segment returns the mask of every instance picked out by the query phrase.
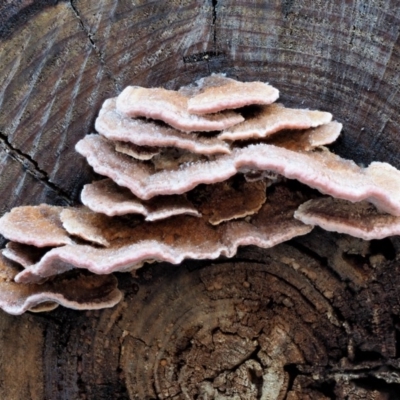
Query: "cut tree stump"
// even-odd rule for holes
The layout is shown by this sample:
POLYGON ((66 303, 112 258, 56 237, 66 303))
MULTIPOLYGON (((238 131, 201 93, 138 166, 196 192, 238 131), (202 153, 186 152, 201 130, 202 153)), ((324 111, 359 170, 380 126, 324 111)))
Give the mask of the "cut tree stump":
MULTIPOLYGON (((235 258, 200 262, 186 261, 182 265, 152 264, 138 271, 138 275, 117 274, 125 299, 113 309, 85 313, 60 308, 47 314, 0 315, 0 399, 42 399, 269 399, 306 400, 335 399, 400 399, 400 242, 397 238, 368 242, 315 229, 311 234, 268 250, 243 248, 235 258)), ((75 143, 93 129, 94 120, 103 100, 120 92, 127 84, 176 88, 216 71, 244 81, 266 80, 281 90, 281 99, 286 105, 330 111, 345 128, 333 151, 357 162, 386 161, 400 168, 400 114, 397 107, 400 102, 400 9, 396 1, 246 0, 70 0, 13 0, 0 3, 0 163, 1 215, 19 204, 77 204, 82 186, 96 177, 83 158, 74 151, 75 143)))

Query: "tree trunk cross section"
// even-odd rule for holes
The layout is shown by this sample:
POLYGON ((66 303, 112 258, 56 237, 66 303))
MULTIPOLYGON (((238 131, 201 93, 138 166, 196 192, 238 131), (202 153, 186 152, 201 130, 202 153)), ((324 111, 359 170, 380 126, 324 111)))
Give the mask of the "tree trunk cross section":
MULTIPOLYGON (((0 397, 6 399, 305 399, 400 399, 399 331, 400 327, 399 239, 367 242, 315 229, 311 234, 269 250, 245 248, 233 260, 221 259, 214 262, 184 262, 180 267, 163 264, 146 266, 136 277, 126 274, 117 275, 126 297, 114 309, 83 313, 62 309, 46 314, 28 314, 18 317, 0 314, 0 397)), ((84 159, 73 150, 76 143, 94 129, 94 120, 104 99, 117 95, 126 85, 161 86, 174 89, 214 72, 224 72, 238 80, 266 80, 281 90, 281 100, 288 106, 329 110, 344 126, 344 133, 333 149, 342 156, 367 164, 373 160, 390 162, 399 169, 400 83, 399 6, 394 0, 341 1, 245 0, 102 0, 17 0, 0 3, 0 163, 1 215, 19 204, 77 204, 83 184, 96 178, 84 159)))

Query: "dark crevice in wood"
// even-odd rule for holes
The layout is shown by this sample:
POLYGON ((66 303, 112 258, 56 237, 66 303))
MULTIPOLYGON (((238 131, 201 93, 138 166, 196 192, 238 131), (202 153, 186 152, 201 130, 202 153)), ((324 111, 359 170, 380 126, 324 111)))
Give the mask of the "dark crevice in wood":
MULTIPOLYGON (((61 324, 65 322, 63 320, 59 318, 55 312, 49 312, 45 313, 36 313, 35 316, 35 321, 37 321, 45 325, 44 331, 47 335, 47 327, 50 326, 58 326, 63 325, 61 324)), ((60 307, 59 306, 58 312, 60 311, 60 307)))
POLYGON ((282 3, 282 14, 284 15, 285 19, 287 19, 290 13, 293 6, 294 0, 283 0, 282 3))
POLYGON ((347 263, 355 270, 360 270, 360 272, 363 268, 364 264, 368 264, 368 260, 366 256, 364 256, 357 254, 353 254, 346 252, 342 252, 342 256, 343 260, 347 263))
POLYGON ((218 63, 220 60, 225 58, 225 54, 215 51, 207 51, 209 52, 204 52, 192 54, 188 56, 183 57, 183 61, 185 64, 194 63, 198 63, 202 62, 206 63, 208 74, 210 74, 214 72, 213 64, 214 61, 218 63))
POLYGON ((213 43, 215 51, 216 51, 217 47, 217 36, 216 32, 217 12, 217 8, 218 0, 212 0, 212 18, 213 36, 213 43))
MULTIPOLYGON (((318 263, 323 266, 328 266, 328 262, 327 258, 322 256, 318 254, 309 247, 295 240, 291 240, 293 241, 288 241, 286 244, 294 248, 300 252, 308 256, 313 259, 318 263)), ((336 278, 340 279, 340 277, 336 276, 336 278)))
POLYGON ((46 186, 57 194, 66 204, 71 205, 75 203, 66 192, 50 181, 49 175, 43 170, 39 167, 37 162, 33 158, 17 149, 14 148, 8 140, 7 136, 0 132, 0 148, 4 150, 10 157, 22 165, 25 171, 40 181, 46 186))
POLYGON ((335 270, 330 267, 327 257, 322 256, 320 255, 309 247, 304 245, 305 244, 300 243, 295 239, 286 243, 288 244, 288 245, 294 248, 300 252, 308 256, 313 259, 322 266, 328 268, 330 273, 334 276, 333 277, 339 281, 343 280, 341 276, 335 270))
MULTIPOLYGON (((295 239, 287 243, 289 245, 312 258, 316 261, 321 265, 328 268, 333 277, 339 281, 347 282, 347 287, 354 295, 357 291, 353 289, 355 288, 350 287, 348 283, 349 283, 347 279, 345 279, 331 266, 326 257, 320 255, 315 251, 306 245, 301 243, 295 239)), ((317 231, 317 229, 314 230, 317 231)), ((301 236, 300 239, 301 241, 301 236)))
POLYGON ((387 400, 400 400, 400 385, 396 383, 388 383, 381 379, 374 377, 366 377, 368 378, 363 378, 355 380, 354 379, 354 383, 358 386, 365 389, 372 391, 378 391, 387 395, 388 395, 387 400))
POLYGON ((215 51, 207 51, 209 52, 204 52, 193 54, 183 57, 183 62, 186 63, 194 63, 206 61, 207 63, 210 59, 215 58, 221 56, 222 54, 215 51))
POLYGON ((326 382, 322 382, 320 385, 316 385, 316 387, 320 393, 327 397, 331 399, 335 399, 336 397, 334 392, 335 386, 335 382, 333 381, 324 381, 326 382))
POLYGON ((296 364, 288 364, 284 366, 284 371, 288 373, 289 379, 288 385, 287 387, 287 391, 291 391, 293 387, 294 382, 296 378, 300 373, 300 372, 296 364))
POLYGON ((150 348, 151 346, 151 345, 145 342, 145 340, 139 337, 136 337, 130 334, 128 334, 132 339, 139 342, 145 346, 146 348, 150 348))
MULTIPOLYGON (((338 399, 335 395, 335 389, 337 382, 336 383, 334 379, 327 379, 323 381, 319 381, 317 378, 313 383, 308 386, 308 388, 313 389, 317 391, 318 395, 325 395, 324 399, 328 398, 329 399, 338 399)), ((309 374, 299 373, 300 378, 301 377, 306 377, 310 379, 312 374, 309 374)))
POLYGON ((364 362, 379 361, 383 360, 382 359, 382 355, 378 352, 374 351, 362 351, 356 347, 355 352, 355 357, 353 361, 356 364, 360 364, 364 362))
POLYGON ((387 239, 376 240, 372 240, 371 243, 370 247, 371 255, 377 254, 381 254, 388 260, 394 260, 396 256, 396 251, 393 244, 388 237, 387 239))
MULTIPOLYGON (((225 264, 228 262, 233 264, 237 263, 250 262, 256 264, 264 265, 264 260, 255 260, 250 257, 239 257, 241 256, 230 258, 224 258, 222 255, 220 258, 211 260, 207 259, 202 260, 186 259, 182 261, 179 265, 185 268, 189 271, 192 271, 210 266, 210 264, 214 265, 225 264)), ((165 264, 170 267, 171 267, 171 264, 163 263, 158 264, 161 265, 165 264)), ((151 268, 151 264, 147 267, 151 268)))
POLYGON ((101 62, 104 63, 103 55, 99 48, 97 47, 89 30, 84 24, 80 16, 79 12, 77 8, 74 4, 73 0, 70 0, 70 4, 72 9, 82 28, 86 34, 88 39, 90 42, 96 53, 99 57, 101 62))
POLYGON ((79 364, 83 363, 83 359, 82 355, 78 354, 76 358, 77 381, 76 384, 78 389, 78 393, 80 397, 80 398, 84 398, 84 396, 86 396, 85 384, 82 378, 82 371, 79 364))
POLYGON ((96 44, 93 38, 93 35, 90 30, 84 23, 80 15, 79 11, 77 7, 74 3, 74 0, 68 0, 70 1, 70 5, 73 11, 76 18, 77 18, 82 29, 86 35, 91 45, 100 61, 101 64, 105 69, 110 78, 112 79, 116 88, 118 89, 118 85, 117 80, 113 75, 111 71, 107 66, 104 59, 104 56, 101 50, 96 44))
POLYGON ((399 316, 392 316, 393 322, 393 326, 395 327, 396 349, 396 357, 399 357, 400 355, 400 320, 399 316))

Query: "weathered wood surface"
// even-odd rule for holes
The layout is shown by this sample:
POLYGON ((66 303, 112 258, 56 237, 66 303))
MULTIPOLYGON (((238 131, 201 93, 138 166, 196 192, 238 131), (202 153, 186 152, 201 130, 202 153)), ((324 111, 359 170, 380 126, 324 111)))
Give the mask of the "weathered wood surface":
MULTIPOLYGON (((83 313, 59 309, 48 314, 16 317, 0 314, 0 397, 10 399, 146 399, 161 398, 236 399, 274 398, 301 399, 400 399, 399 331, 400 325, 398 242, 383 241, 370 244, 318 231, 305 238, 269 251, 244 250, 235 262, 187 264, 177 267, 163 265, 146 267, 137 278, 122 273, 119 278, 126 293, 124 302, 110 311, 83 313)), ((380 0, 316 1, 172 0, 166 1, 78 0, 17 0, 0 3, 0 112, 1 214, 16 205, 44 203, 61 204, 78 202, 81 186, 95 176, 82 158, 74 152, 74 144, 93 129, 93 121, 103 99, 118 93, 127 84, 176 88, 211 72, 223 72, 242 80, 265 79, 279 88, 286 104, 331 111, 345 127, 341 140, 333 148, 341 155, 366 164, 373 160, 387 161, 400 168, 399 102, 400 62, 399 26, 400 12, 397 2, 380 0)))

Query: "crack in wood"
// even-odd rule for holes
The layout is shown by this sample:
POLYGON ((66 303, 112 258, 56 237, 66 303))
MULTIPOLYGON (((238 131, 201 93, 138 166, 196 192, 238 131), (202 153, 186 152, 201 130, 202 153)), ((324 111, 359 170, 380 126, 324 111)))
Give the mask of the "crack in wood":
POLYGON ((217 13, 217 8, 218 0, 212 0, 212 16, 211 20, 212 34, 212 45, 214 50, 210 51, 201 52, 188 55, 183 57, 183 61, 185 64, 190 63, 206 62, 208 66, 208 72, 211 73, 211 69, 209 63, 213 59, 220 57, 225 55, 217 50, 217 35, 216 31, 217 13))
POLYGON ((8 140, 7 136, 0 132, 0 149, 3 149, 12 159, 21 164, 25 171, 41 182, 47 187, 56 193, 66 204, 71 205, 75 203, 66 192, 50 181, 50 179, 47 173, 39 167, 37 162, 33 159, 29 155, 25 154, 19 150, 14 148, 8 140))
POLYGON ((211 58, 212 59, 220 56, 223 54, 213 51, 209 51, 207 52, 203 52, 192 54, 188 56, 184 56, 183 58, 183 62, 186 63, 195 63, 205 61, 205 62, 209 62, 211 58))
POLYGON ((93 39, 93 35, 90 32, 89 28, 87 28, 83 22, 82 18, 80 16, 79 11, 75 5, 73 0, 70 0, 70 4, 73 11, 80 24, 88 39, 95 52, 99 58, 101 63, 104 65, 104 60, 103 55, 101 51, 95 43, 93 39))
POLYGON ((91 33, 89 28, 84 24, 84 22, 81 17, 79 11, 77 7, 74 3, 74 0, 70 0, 70 5, 76 18, 77 18, 82 29, 89 41, 92 48, 94 49, 95 53, 99 59, 100 60, 100 64, 105 68, 106 72, 110 77, 113 81, 117 89, 119 87, 118 84, 117 80, 113 75, 111 71, 108 67, 105 61, 104 56, 101 50, 96 44, 93 38, 93 34, 91 33))
POLYGON ((212 0, 212 17, 213 35, 213 44, 215 52, 216 52, 217 47, 216 42, 217 44, 216 24, 217 18, 217 8, 218 0, 212 0))

